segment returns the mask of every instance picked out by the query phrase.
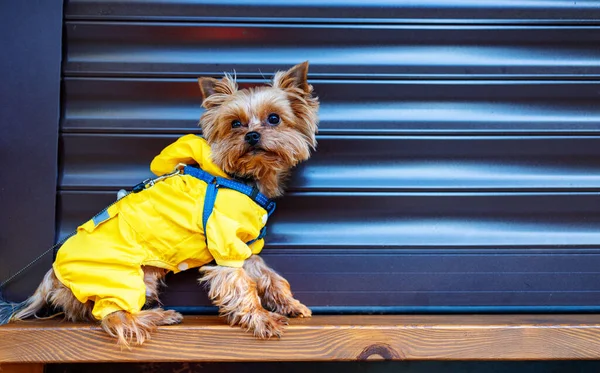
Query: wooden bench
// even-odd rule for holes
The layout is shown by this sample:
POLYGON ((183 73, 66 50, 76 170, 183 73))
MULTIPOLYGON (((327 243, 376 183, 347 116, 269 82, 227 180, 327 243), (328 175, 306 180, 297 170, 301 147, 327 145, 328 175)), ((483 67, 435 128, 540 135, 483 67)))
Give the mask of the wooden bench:
POLYGON ((181 325, 163 327, 143 346, 123 351, 96 325, 71 323, 54 320, 38 320, 15 323, 0 327, 0 366, 2 373, 25 372, 42 372, 45 363, 159 362, 326 361, 398 360, 589 360, 600 359, 600 315, 575 315, 385 315, 363 316, 316 316, 311 319, 292 319, 283 338, 265 341, 258 340, 236 328, 231 328, 215 316, 187 316, 181 325))

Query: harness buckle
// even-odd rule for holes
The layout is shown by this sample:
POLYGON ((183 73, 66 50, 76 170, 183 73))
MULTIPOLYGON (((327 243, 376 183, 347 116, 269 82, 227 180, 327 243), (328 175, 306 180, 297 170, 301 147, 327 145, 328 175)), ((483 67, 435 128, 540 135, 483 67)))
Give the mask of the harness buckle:
POLYGON ((155 184, 154 183, 153 179, 149 178, 150 179, 145 179, 145 180, 137 184, 132 188, 132 192, 134 193, 138 193, 144 190, 148 187, 148 185, 152 186, 155 184))
POLYGON ((180 162, 171 173, 166 174, 159 176, 155 178, 150 178, 146 179, 133 187, 132 190, 133 193, 138 193, 150 187, 154 186, 156 182, 160 181, 167 178, 178 175, 183 174, 184 169, 187 165, 180 162))
POLYGON ((266 209, 267 211, 269 216, 275 211, 276 207, 276 203, 273 201, 269 201, 268 206, 267 204, 266 209))

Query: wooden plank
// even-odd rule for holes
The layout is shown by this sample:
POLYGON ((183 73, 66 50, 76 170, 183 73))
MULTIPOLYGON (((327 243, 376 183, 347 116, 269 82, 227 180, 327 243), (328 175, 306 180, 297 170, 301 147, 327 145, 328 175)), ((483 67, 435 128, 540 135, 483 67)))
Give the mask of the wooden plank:
POLYGON ((0 373, 44 373, 44 364, 0 364, 0 373))
POLYGON ((111 362, 173 362, 184 361, 207 362, 278 361, 350 361, 372 359, 405 360, 555 360, 600 359, 600 315, 378 315, 374 316, 317 316, 308 320, 293 319, 281 340, 260 341, 239 329, 227 326, 220 319, 210 316, 187 316, 181 325, 163 327, 143 346, 123 351, 95 325, 79 324, 49 320, 39 320, 14 323, 0 327, 0 363, 111 362))

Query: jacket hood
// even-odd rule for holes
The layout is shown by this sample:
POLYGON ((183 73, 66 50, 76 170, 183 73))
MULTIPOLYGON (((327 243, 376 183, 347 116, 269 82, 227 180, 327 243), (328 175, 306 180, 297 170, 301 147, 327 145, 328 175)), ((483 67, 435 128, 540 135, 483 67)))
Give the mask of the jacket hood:
POLYGON ((188 165, 192 165, 197 164, 200 168, 214 176, 229 178, 227 174, 212 161, 211 154, 211 150, 210 146, 204 138, 192 134, 188 134, 179 138, 177 141, 163 149, 160 154, 155 157, 151 163, 150 168, 155 175, 160 176, 172 172, 178 164, 182 163, 188 165))

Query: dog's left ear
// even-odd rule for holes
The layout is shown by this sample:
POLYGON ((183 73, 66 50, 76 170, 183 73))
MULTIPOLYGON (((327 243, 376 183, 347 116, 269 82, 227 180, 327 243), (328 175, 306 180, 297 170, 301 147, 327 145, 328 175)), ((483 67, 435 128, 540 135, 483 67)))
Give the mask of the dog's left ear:
POLYGON ((226 74, 221 80, 214 79, 214 78, 205 77, 197 78, 202 96, 202 105, 208 109, 220 105, 226 100, 228 96, 234 94, 238 88, 236 81, 230 76, 226 74))
POLYGON ((300 89, 306 93, 310 94, 312 91, 312 87, 307 81, 307 77, 309 64, 308 60, 302 63, 297 65, 286 71, 281 71, 276 73, 273 80, 273 87, 283 89, 293 89, 295 88, 300 89))

